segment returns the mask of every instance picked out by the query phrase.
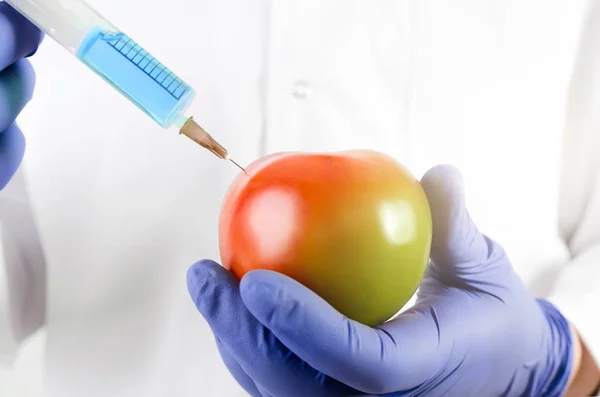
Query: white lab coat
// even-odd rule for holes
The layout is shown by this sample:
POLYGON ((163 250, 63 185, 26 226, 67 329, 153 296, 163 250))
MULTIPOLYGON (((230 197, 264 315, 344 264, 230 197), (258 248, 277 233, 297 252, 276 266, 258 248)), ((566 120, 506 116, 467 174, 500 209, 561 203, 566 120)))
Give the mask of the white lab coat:
MULTIPOLYGON (((600 359, 600 324, 597 307, 600 297, 600 189, 598 148, 600 140, 600 3, 581 0, 463 0, 448 2, 398 0, 380 1, 318 0, 287 1, 205 0, 98 0, 91 3, 199 91, 191 113, 244 164, 272 151, 317 151, 368 148, 392 154, 411 169, 418 178, 433 165, 450 162, 460 168, 465 178, 468 207, 480 229, 504 245, 517 271, 537 295, 551 298, 575 324, 600 359)), ((187 295, 185 270, 200 257, 218 259, 217 230, 220 201, 238 169, 213 157, 172 130, 164 131, 49 39, 33 60, 39 78, 35 98, 18 120, 29 141, 25 161, 17 177, 0 194, 4 269, 0 292, 0 350, 8 362, 25 337, 43 325, 46 331, 44 395, 54 397, 245 396, 221 363, 211 332, 187 295)))

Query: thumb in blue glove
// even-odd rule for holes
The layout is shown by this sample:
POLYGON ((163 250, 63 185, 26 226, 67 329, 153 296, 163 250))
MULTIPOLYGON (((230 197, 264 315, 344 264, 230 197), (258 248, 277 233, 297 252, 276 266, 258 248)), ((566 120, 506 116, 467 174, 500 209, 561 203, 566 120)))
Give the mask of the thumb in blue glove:
POLYGON ((35 83, 35 75, 30 64, 25 58, 32 55, 37 49, 43 36, 40 30, 28 21, 5 2, 0 2, 0 190, 4 188, 16 171, 21 162, 24 153, 25 145, 24 137, 15 123, 16 118, 31 98, 35 83))
POLYGON ((231 274, 214 262, 202 261, 191 267, 188 273, 188 287, 195 304, 212 328, 224 361, 237 381, 253 396, 357 396, 379 394, 394 396, 561 396, 566 389, 571 372, 573 343, 568 322, 551 304, 532 297, 514 271, 501 246, 477 230, 465 208, 462 178, 453 167, 438 166, 428 172, 421 182, 429 200, 433 219, 433 238, 431 260, 414 306, 390 322, 371 328, 346 318, 313 292, 289 277, 269 271, 256 271, 246 274, 240 285, 231 274))

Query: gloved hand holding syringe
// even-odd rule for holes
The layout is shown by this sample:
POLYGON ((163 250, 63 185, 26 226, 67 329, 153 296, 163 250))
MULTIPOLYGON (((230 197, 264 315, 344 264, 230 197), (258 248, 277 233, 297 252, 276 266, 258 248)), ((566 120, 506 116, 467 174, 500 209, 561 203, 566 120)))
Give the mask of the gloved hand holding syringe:
POLYGON ((215 140, 190 117, 184 116, 195 97, 196 91, 188 85, 131 39, 103 17, 83 0, 5 0, 14 8, 120 92, 134 104, 164 128, 177 127, 180 132, 213 153, 219 158, 229 160, 242 169, 237 163, 230 158, 228 151, 215 140))

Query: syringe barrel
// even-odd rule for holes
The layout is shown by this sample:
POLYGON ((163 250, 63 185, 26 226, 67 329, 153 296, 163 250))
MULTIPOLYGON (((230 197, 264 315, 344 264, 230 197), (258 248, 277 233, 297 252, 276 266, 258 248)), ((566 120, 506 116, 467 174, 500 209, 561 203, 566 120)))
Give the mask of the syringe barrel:
POLYGON ((99 27, 113 30, 117 29, 84 1, 80 0, 4 0, 9 4, 27 18, 39 28, 74 55, 76 54, 80 45, 90 31, 95 28, 99 27))
POLYGON ((181 128, 187 119, 184 115, 196 95, 195 90, 172 72, 135 42, 110 23, 83 0, 5 0, 13 7, 76 57, 89 68, 101 77, 162 127, 167 128, 174 125, 181 128))

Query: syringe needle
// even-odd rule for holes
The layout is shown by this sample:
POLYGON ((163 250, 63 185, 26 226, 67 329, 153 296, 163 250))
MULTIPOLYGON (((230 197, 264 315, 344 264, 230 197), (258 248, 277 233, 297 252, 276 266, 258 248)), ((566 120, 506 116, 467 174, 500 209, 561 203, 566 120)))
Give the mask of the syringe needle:
POLYGON ((214 154, 221 159, 229 159, 228 151, 222 146, 207 132, 190 117, 180 129, 180 133, 186 136, 214 154))
POLYGON ((233 159, 229 158, 229 160, 241 170, 245 173, 247 174, 246 170, 235 161, 233 159))
POLYGON ((180 133, 191 139, 214 154, 221 159, 229 160, 242 171, 247 174, 246 170, 236 162, 230 158, 227 150, 222 146, 207 132, 190 117, 181 128, 180 133))

